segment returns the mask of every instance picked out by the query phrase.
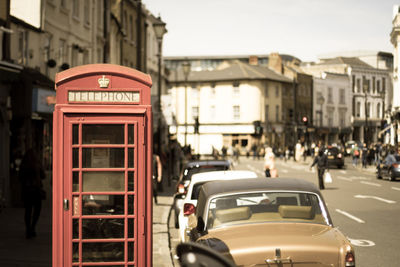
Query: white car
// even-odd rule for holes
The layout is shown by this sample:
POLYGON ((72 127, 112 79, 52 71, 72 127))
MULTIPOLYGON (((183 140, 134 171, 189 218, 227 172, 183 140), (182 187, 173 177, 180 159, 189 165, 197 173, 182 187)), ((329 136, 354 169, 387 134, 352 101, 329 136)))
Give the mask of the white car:
POLYGON ((181 242, 185 242, 187 238, 186 231, 188 224, 188 216, 195 212, 199 190, 203 184, 210 181, 229 180, 245 179, 258 178, 257 174, 252 171, 230 170, 232 171, 214 171, 195 174, 193 175, 185 197, 183 200, 183 209, 181 209, 178 216, 179 230, 179 236, 181 242))

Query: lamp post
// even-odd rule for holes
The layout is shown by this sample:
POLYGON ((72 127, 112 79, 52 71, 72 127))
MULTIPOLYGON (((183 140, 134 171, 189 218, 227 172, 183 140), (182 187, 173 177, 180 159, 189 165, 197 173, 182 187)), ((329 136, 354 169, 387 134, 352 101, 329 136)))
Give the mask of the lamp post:
POLYGON ((184 140, 184 144, 186 147, 187 143, 187 86, 188 78, 191 68, 190 62, 186 61, 182 63, 183 72, 185 80, 185 96, 184 94, 185 100, 185 104, 184 119, 185 117, 184 123, 185 127, 184 140))
POLYGON ((158 145, 158 155, 160 155, 162 142, 161 126, 162 118, 161 100, 162 86, 162 68, 161 64, 162 60, 162 47, 163 35, 167 32, 166 28, 166 24, 162 21, 160 17, 158 17, 158 22, 154 23, 153 24, 154 31, 157 39, 158 45, 158 76, 157 97, 157 110, 159 114, 158 119, 158 141, 157 139, 158 145))

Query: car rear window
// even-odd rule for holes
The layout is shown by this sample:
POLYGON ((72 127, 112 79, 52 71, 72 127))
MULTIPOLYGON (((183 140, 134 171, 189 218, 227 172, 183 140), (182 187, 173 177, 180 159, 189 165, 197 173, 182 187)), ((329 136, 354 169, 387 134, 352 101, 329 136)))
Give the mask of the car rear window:
POLYGON ((207 225, 208 229, 229 225, 240 224, 274 222, 294 222, 298 223, 302 222, 306 223, 329 224, 329 220, 322 202, 317 195, 313 193, 295 192, 257 192, 216 197, 210 201, 208 214, 207 225))

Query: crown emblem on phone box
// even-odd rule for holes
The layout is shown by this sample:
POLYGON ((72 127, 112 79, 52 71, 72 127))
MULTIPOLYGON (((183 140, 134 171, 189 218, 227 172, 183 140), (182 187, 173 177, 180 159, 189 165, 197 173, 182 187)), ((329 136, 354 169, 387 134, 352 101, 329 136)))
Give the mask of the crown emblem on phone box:
POLYGON ((101 79, 100 77, 98 80, 100 88, 108 88, 108 87, 110 80, 103 75, 101 79))

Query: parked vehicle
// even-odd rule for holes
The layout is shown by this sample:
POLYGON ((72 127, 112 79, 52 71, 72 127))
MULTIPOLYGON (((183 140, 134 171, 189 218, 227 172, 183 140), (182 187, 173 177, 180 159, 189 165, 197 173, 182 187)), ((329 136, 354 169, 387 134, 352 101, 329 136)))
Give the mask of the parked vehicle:
POLYGON ((192 177, 191 182, 187 189, 187 193, 183 199, 183 209, 181 209, 178 218, 179 230, 179 234, 181 242, 186 241, 186 231, 188 226, 187 224, 189 215, 194 213, 196 209, 197 201, 200 189, 202 185, 210 181, 225 180, 245 179, 258 178, 258 175, 252 171, 231 170, 229 171, 217 171, 201 173, 194 174, 192 177))
POLYGON ((328 167, 330 167, 334 166, 340 169, 344 167, 344 156, 342 152, 340 151, 338 147, 330 146, 326 149, 326 150, 328 165, 328 167))
POLYGON ((389 162, 386 158, 382 163, 377 165, 376 173, 377 177, 377 179, 387 178, 391 181, 397 180, 395 179, 399 177, 400 177, 400 156, 398 155, 394 155, 395 162, 389 162))
POLYGON ((228 181, 218 181, 206 183, 201 187, 197 206, 196 213, 189 218, 189 225, 193 227, 190 233, 191 240, 205 245, 218 251, 239 266, 355 266, 355 255, 353 247, 349 241, 333 224, 326 205, 320 192, 313 183, 298 179, 284 178, 286 179, 255 179, 228 181))
POLYGON ((179 180, 176 186, 176 192, 174 195, 173 210, 174 208, 174 219, 175 227, 178 228, 179 226, 178 221, 178 217, 179 213, 183 206, 183 199, 185 196, 193 174, 212 171, 227 170, 231 170, 233 165, 231 161, 227 160, 197 160, 195 161, 191 161, 187 163, 184 167, 179 180))

